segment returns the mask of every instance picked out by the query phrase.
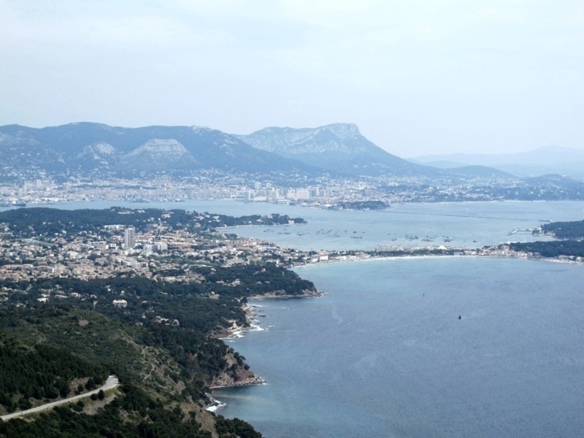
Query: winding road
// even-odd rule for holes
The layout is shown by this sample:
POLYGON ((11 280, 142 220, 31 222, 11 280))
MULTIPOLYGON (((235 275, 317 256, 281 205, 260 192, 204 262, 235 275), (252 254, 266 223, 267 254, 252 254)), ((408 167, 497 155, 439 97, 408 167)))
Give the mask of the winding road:
POLYGON ((103 391, 110 390, 119 386, 119 381, 117 377, 113 375, 110 375, 104 384, 100 387, 91 391, 64 399, 41 405, 30 409, 1 416, 0 419, 6 421, 14 418, 36 413, 53 408, 60 405, 73 402, 83 398, 86 398, 98 393, 102 390, 103 391))

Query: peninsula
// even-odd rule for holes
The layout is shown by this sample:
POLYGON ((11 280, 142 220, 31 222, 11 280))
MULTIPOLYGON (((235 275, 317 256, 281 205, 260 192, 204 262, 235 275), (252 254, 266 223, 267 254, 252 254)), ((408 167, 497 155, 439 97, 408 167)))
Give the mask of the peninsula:
POLYGON ((317 294, 316 287, 282 265, 301 255, 254 239, 241 239, 217 230, 229 225, 254 224, 272 225, 300 223, 303 219, 277 215, 234 217, 176 210, 110 208, 106 210, 61 210, 32 208, 0 212, 0 366, 5 370, 28 370, 14 375, 4 372, 0 379, 0 420, 0 436, 51 436, 51 428, 92 437, 92 430, 117 431, 124 436, 197 436, 204 437, 260 436, 251 426, 241 420, 229 420, 204 409, 212 401, 207 394, 215 386, 236 386, 262 382, 241 356, 219 339, 231 330, 250 326, 244 305, 250 296, 311 296, 317 294), (74 398, 100 385, 108 374, 116 374, 121 384, 106 401, 74 398), (37 408, 43 409, 32 422, 12 417, 13 413, 37 408), (48 402, 56 407, 46 411, 48 402))

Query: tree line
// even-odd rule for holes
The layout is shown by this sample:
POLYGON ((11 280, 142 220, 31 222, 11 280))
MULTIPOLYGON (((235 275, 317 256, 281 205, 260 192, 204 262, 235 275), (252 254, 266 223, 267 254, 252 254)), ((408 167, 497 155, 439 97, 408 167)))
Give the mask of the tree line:
POLYGON ((554 222, 542 225, 542 232, 552 234, 559 239, 570 239, 579 240, 584 239, 584 220, 582 221, 558 222, 554 222))
POLYGON ((153 225, 165 224, 170 228, 175 230, 182 229, 193 232, 209 231, 221 227, 243 225, 276 225, 287 224, 291 221, 295 223, 305 223, 304 218, 291 218, 287 215, 274 214, 262 216, 258 215, 251 215, 236 217, 221 214, 197 213, 196 211, 152 209, 133 210, 119 207, 113 207, 108 209, 90 209, 64 210, 52 208, 25 208, 8 210, 0 213, 0 222, 8 225, 10 231, 13 235, 26 238, 42 236, 52 236, 64 233, 75 234, 80 232, 101 230, 106 225, 134 226, 137 230, 142 231, 153 225))
POLYGON ((568 240, 569 241, 542 241, 519 243, 519 242, 507 244, 513 251, 519 251, 537 253, 546 258, 556 258, 560 256, 577 257, 584 257, 584 242, 568 240))
POLYGON ((84 360, 65 349, 43 344, 29 344, 0 332, 0 398, 0 403, 7 412, 29 409, 33 401, 48 400, 67 397, 74 391, 78 393, 93 389, 104 382, 108 374, 107 368, 84 360), (71 388, 70 383, 75 379, 82 379, 86 382, 80 387, 71 388))

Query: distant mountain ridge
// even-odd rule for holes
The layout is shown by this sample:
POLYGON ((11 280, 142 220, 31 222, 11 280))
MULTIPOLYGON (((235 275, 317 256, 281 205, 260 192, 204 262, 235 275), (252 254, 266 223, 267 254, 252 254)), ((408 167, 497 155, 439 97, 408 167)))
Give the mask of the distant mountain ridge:
POLYGON ((238 173, 262 173, 279 172, 286 179, 292 173, 308 176, 330 175, 407 178, 411 177, 427 179, 449 177, 466 179, 512 177, 482 166, 471 166, 447 171, 426 165, 416 164, 391 154, 365 138, 355 124, 339 123, 313 128, 289 128, 269 127, 247 135, 233 135, 209 128, 192 126, 150 126, 134 128, 115 127, 97 123, 81 122, 52 127, 32 128, 19 125, 0 126, 0 178, 34 177, 44 173, 65 177, 76 174, 86 175, 146 176, 157 173, 182 174, 196 170, 207 169, 238 173))
POLYGON ((52 172, 63 172, 70 170, 85 172, 105 170, 118 173, 169 171, 212 168, 230 171, 250 172, 265 171, 297 171, 314 173, 316 169, 296 161, 289 160, 274 154, 256 149, 236 138, 220 131, 207 128, 180 126, 152 126, 137 128, 112 127, 102 124, 84 122, 37 129, 16 125, 0 126, 0 158, 5 169, 38 168, 52 172))
POLYGON ((405 176, 409 175, 426 176, 437 174, 435 170, 426 166, 420 166, 393 155, 377 146, 363 136, 355 124, 337 123, 315 128, 291 128, 271 127, 260 130, 248 135, 236 135, 239 139, 258 149, 271 152, 286 158, 293 158, 306 164, 319 166, 331 171, 355 175, 379 176, 384 175, 405 176))
POLYGON ((491 167, 520 176, 537 176, 547 174, 561 174, 566 176, 584 178, 584 150, 557 146, 545 146, 527 152, 504 154, 458 154, 428 155, 412 158, 410 161, 443 169, 451 169, 457 167, 469 165, 481 165, 491 167))

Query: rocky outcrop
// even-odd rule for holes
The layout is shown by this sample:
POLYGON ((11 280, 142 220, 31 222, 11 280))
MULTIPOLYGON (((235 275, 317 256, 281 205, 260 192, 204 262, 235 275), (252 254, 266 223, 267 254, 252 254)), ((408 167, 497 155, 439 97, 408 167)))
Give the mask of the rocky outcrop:
POLYGON ((211 384, 211 388, 228 387, 245 386, 249 385, 260 384, 264 382, 262 378, 254 374, 250 369, 248 365, 244 362, 244 358, 237 353, 232 351, 230 351, 226 357, 227 364, 224 371, 214 377, 211 384))
POLYGON ((317 290, 305 289, 299 294, 289 294, 286 290, 282 289, 280 290, 276 290, 265 294, 252 296, 250 299, 281 299, 300 298, 320 297, 323 294, 317 290))

